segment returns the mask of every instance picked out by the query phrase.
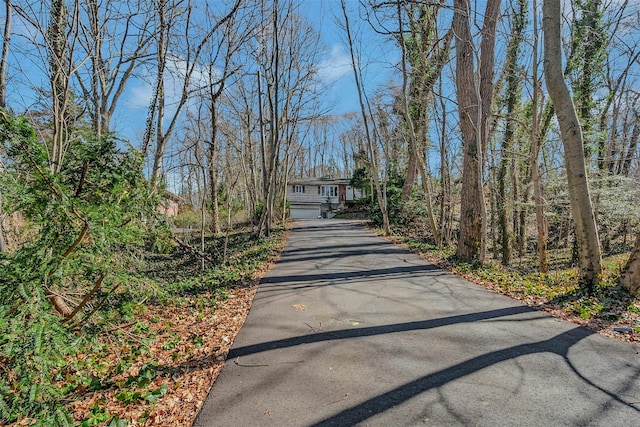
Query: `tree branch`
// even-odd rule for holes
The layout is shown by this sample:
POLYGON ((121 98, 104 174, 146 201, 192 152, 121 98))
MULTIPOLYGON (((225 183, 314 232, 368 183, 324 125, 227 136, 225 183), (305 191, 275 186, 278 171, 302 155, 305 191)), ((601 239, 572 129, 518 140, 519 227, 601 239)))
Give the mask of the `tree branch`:
POLYGON ((103 273, 98 279, 89 293, 85 294, 82 300, 74 309, 69 315, 65 316, 65 318, 62 322, 66 322, 70 320, 87 304, 90 299, 100 288, 104 280, 105 276, 103 273))

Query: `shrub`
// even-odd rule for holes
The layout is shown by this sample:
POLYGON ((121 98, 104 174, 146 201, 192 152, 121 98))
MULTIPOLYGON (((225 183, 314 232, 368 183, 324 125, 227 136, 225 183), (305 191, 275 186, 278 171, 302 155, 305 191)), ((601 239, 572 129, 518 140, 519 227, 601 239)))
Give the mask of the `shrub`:
POLYGON ((0 179, 0 191, 3 195, 4 210, 10 213, 20 211, 33 229, 24 243, 11 254, 5 254, 0 260, 0 361, 4 371, 0 379, 0 421, 14 421, 25 416, 34 417, 46 424, 62 424, 66 416, 57 401, 63 391, 55 387, 53 379, 65 362, 65 356, 75 351, 88 319, 116 289, 126 289, 131 275, 138 269, 145 243, 152 239, 166 237, 166 229, 158 221, 158 195, 142 175, 143 158, 141 154, 112 136, 79 138, 70 142, 62 165, 51 166, 46 145, 39 141, 26 119, 3 115, 0 119, 0 142, 7 156, 6 169, 0 179))

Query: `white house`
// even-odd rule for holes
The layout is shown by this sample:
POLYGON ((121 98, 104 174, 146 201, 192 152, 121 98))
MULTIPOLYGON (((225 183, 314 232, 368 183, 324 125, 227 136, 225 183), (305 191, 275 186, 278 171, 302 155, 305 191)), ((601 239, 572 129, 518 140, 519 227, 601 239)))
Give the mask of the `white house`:
POLYGON ((361 191, 349 185, 350 179, 310 178, 308 179, 294 179, 288 184, 286 197, 290 207, 290 215, 292 219, 312 219, 321 217, 324 218, 328 217, 330 212, 336 210, 343 208, 346 201, 355 200, 362 196, 361 191))

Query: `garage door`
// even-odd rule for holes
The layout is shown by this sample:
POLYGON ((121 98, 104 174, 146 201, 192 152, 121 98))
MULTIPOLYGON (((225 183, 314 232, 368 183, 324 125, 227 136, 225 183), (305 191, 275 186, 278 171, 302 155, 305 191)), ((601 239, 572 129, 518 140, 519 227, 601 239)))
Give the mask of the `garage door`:
POLYGON ((294 207, 292 206, 290 211, 292 219, 316 219, 320 214, 320 207, 294 207))

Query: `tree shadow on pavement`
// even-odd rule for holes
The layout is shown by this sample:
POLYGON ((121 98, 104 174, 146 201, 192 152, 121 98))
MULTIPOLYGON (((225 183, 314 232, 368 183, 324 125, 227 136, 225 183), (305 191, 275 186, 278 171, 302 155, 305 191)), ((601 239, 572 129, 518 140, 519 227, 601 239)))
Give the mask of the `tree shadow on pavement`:
MULTIPOLYGON (((421 377, 331 416, 316 424, 316 426, 353 426, 365 421, 423 393, 502 362, 528 355, 542 353, 552 353, 562 357, 575 375, 588 385, 609 396, 611 400, 640 412, 639 408, 621 397, 621 391, 613 392, 598 385, 581 375, 571 362, 568 354, 571 347, 594 333, 586 328, 576 327, 551 338, 532 343, 526 343, 486 353, 439 371, 421 377)), ((428 320, 315 333, 311 334, 255 344, 231 349, 226 360, 234 359, 262 352, 288 348, 311 343, 324 342, 435 328, 456 324, 473 322, 535 312, 537 310, 524 306, 516 306, 480 312, 428 320)), ((640 376, 638 371, 634 377, 640 376)))
POLYGON ((280 285, 284 283, 291 285, 297 285, 301 287, 308 287, 313 286, 309 282, 323 281, 327 284, 334 284, 338 281, 360 278, 378 278, 391 275, 408 275, 414 273, 419 273, 443 271, 434 265, 414 265, 403 267, 399 267, 375 269, 366 269, 359 271, 331 272, 299 275, 273 276, 265 276, 260 282, 261 288, 267 288, 271 285, 280 285))
POLYGON ((507 360, 538 353, 552 353, 561 356, 581 380, 605 394, 612 400, 640 412, 633 402, 626 402, 619 394, 607 390, 593 383, 581 375, 572 365, 568 356, 569 349, 583 339, 594 333, 582 327, 577 327, 548 339, 533 343, 523 344, 487 353, 434 373, 421 377, 338 413, 313 425, 316 426, 353 426, 394 407, 429 390, 434 389, 483 369, 507 360))
POLYGON ((300 345, 313 343, 381 335, 386 334, 429 329, 456 324, 474 322, 519 314, 536 312, 537 311, 526 306, 511 307, 477 313, 473 313, 420 321, 368 327, 346 329, 316 333, 267 342, 231 349, 228 355, 228 359, 240 357, 267 351, 292 347, 300 345))

